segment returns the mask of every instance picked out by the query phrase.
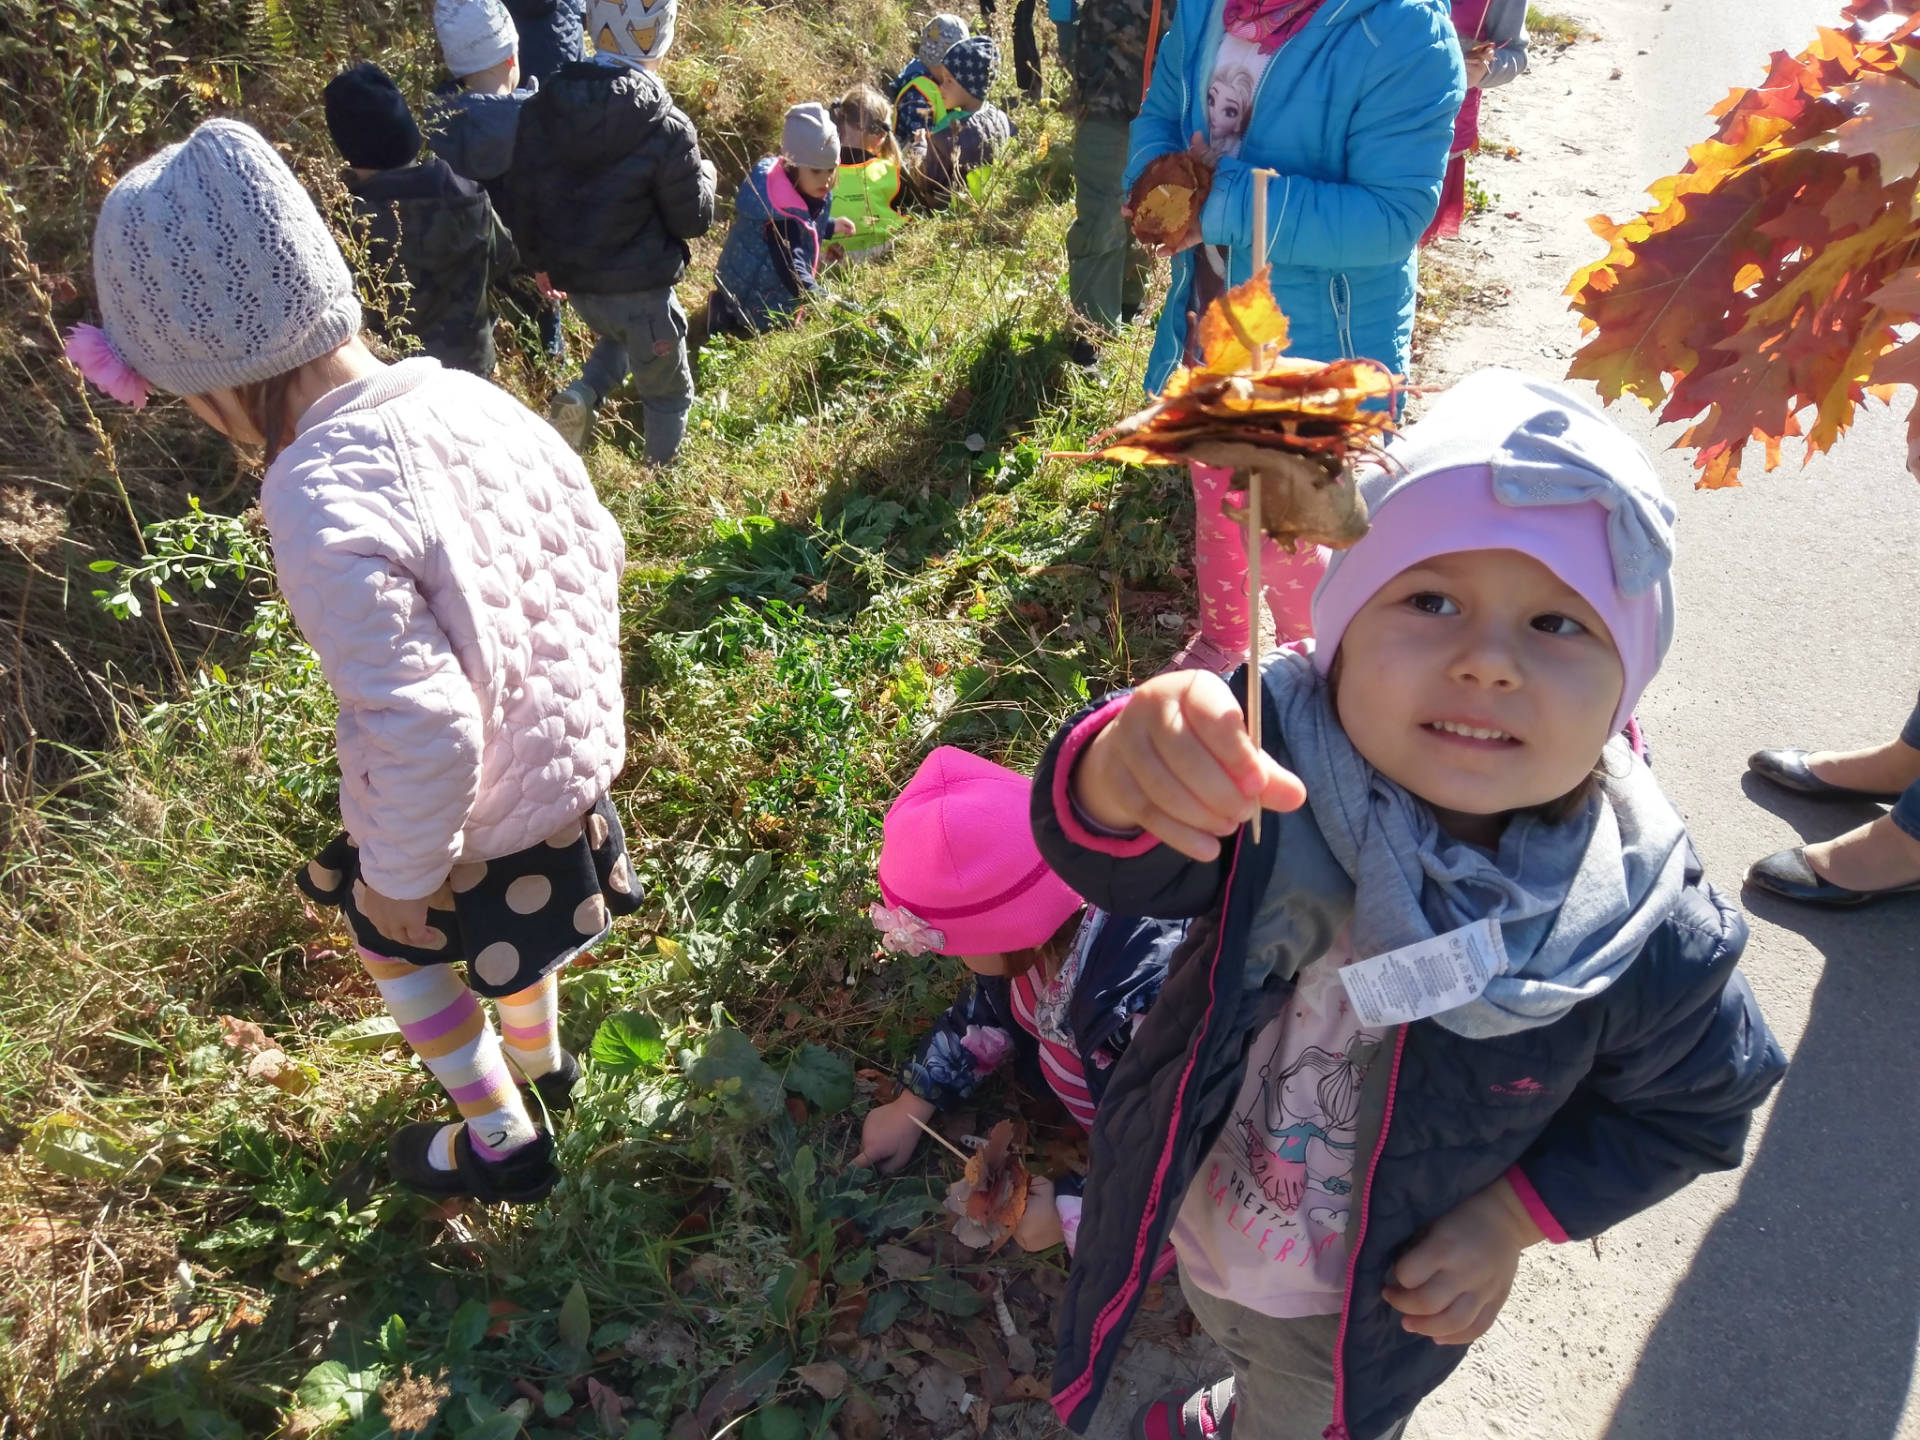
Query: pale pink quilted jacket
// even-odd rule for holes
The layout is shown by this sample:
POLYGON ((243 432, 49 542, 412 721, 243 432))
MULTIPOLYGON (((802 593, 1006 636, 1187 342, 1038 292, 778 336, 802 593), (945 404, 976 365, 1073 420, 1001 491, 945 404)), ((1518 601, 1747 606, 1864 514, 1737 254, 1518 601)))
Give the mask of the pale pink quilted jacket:
POLYGON ((625 757, 616 591, 624 562, 623 539, 577 458, 549 426, 491 383, 417 357, 332 391, 301 416, 298 434, 264 477, 262 502, 282 591, 337 696, 342 816, 369 886, 397 899, 431 896, 456 861, 493 859, 542 841, 579 817, 611 783, 625 757))

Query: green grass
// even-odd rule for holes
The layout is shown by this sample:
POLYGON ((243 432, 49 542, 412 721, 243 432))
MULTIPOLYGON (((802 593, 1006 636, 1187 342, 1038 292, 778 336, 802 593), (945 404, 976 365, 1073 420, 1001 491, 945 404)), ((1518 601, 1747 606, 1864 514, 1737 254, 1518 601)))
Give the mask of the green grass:
MULTIPOLYGON (((530 1211, 444 1211, 382 1185, 379 1152, 390 1129, 443 1103, 419 1064, 358 1024, 382 1012, 338 928, 301 902, 286 878, 336 827, 329 695, 273 604, 257 536, 215 519, 149 532, 145 562, 101 522, 65 586, 74 623, 144 637, 160 611, 190 679, 183 689, 102 670, 105 743, 38 742, 61 778, 16 804, 0 891, 0 1083, 11 1119, 0 1164, 0 1253, 15 1281, 1 1307, 0 1407, 43 1435, 383 1435, 429 1411, 441 1436, 660 1435, 694 1412, 712 1429, 739 1410, 747 1440, 822 1434, 830 1423, 893 1436, 934 1432, 900 1391, 913 1354, 954 1367, 976 1392, 1007 1389, 987 1292, 996 1273, 1043 1356, 1058 1259, 984 1261, 952 1246, 937 1211, 952 1165, 937 1148, 895 1181, 847 1171, 862 1110, 958 983, 952 965, 879 959, 864 914, 883 809, 929 747, 948 742, 1027 766, 1060 716, 1087 697, 1156 667, 1179 639, 1188 543, 1184 476, 1050 461, 1136 404, 1148 331, 1132 331, 1093 378, 1067 364, 1061 270, 1069 191, 1065 121, 1027 109, 1021 142, 976 204, 918 223, 893 257, 836 278, 834 298, 788 332, 707 347, 683 461, 654 473, 615 411, 588 462, 627 539, 628 767, 616 786, 647 905, 563 984, 565 1041, 592 1057, 582 1103, 559 1129, 563 1185, 530 1211), (291 1062, 285 1089, 250 1076, 220 1017, 256 1021, 291 1062), (876 1246, 906 1242, 936 1257, 929 1279, 890 1279, 876 1246), (796 1367, 840 1363, 856 1383, 824 1398, 796 1367), (88 555, 146 567, 88 572, 88 555), (104 622, 94 587, 128 616, 104 622)), ((143 520, 179 513, 190 491, 215 515, 243 512, 251 480, 203 444, 170 488, 132 486, 143 520)), ((109 422, 122 454, 191 429, 172 405, 109 422)), ((515 355, 505 377, 541 401, 538 367, 515 355)), ((1017 1102, 991 1092, 977 1129, 1017 1102)))
POLYGON ((1563 48, 1576 42, 1588 33, 1589 27, 1574 17, 1529 5, 1526 17, 1526 26, 1531 40, 1563 48))

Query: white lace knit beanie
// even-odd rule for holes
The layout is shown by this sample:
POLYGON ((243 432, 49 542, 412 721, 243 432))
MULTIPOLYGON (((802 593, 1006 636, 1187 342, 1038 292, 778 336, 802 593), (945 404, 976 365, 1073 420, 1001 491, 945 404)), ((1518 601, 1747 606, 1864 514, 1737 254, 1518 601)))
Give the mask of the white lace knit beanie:
POLYGON ((518 51, 519 39, 514 22, 501 0, 437 0, 434 10, 434 24, 448 69, 455 77, 463 78, 490 69, 518 51))
POLYGON ((234 120, 216 119, 201 124, 185 142, 168 147, 129 171, 109 192, 96 223, 93 248, 94 278, 106 336, 119 357, 155 387, 185 396, 266 380, 327 353, 357 335, 362 320, 351 274, 318 209, 285 162, 255 130, 234 120))

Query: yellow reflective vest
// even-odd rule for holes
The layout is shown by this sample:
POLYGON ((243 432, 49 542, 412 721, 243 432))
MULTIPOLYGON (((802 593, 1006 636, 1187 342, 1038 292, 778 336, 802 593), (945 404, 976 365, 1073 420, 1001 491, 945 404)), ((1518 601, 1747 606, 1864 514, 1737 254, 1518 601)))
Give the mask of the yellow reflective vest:
POLYGON ((836 220, 844 218, 853 221, 854 233, 837 240, 847 253, 854 254, 891 244, 907 220, 894 209, 903 185, 899 164, 882 156, 864 161, 839 166, 833 193, 831 214, 836 220))

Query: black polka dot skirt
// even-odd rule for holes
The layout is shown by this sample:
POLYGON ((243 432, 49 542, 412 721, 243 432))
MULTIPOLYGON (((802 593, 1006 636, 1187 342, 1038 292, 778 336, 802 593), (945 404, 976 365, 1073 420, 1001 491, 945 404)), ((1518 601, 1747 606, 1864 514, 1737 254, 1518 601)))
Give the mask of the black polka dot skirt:
POLYGON ((609 933, 613 917, 634 913, 639 903, 638 887, 618 816, 604 794, 583 816, 540 843, 504 857, 454 865, 445 884, 429 901, 427 922, 435 937, 429 947, 403 945, 378 931, 363 913, 357 897, 363 892, 357 844, 348 834, 339 835, 295 877, 301 890, 317 902, 341 908, 358 944, 379 955, 422 965, 466 962, 471 989, 485 996, 503 996, 520 992, 584 953, 609 933))

